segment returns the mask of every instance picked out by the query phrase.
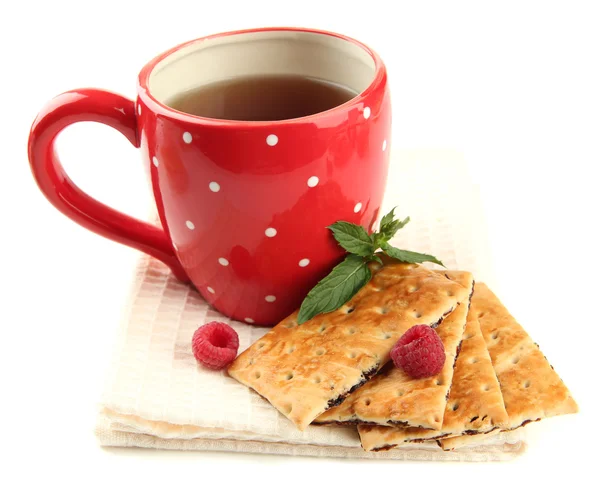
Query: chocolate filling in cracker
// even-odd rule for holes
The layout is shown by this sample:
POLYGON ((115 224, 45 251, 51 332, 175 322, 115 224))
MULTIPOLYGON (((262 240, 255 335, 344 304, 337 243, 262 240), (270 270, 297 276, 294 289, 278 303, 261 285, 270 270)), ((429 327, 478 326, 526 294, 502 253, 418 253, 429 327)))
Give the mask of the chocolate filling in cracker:
MULTIPOLYGON (((485 284, 477 283, 473 302, 497 377, 501 388, 508 417, 505 427, 493 432, 493 435, 502 431, 511 431, 547 417, 578 412, 578 408, 569 391, 541 351, 537 345, 485 284)), ((440 441, 442 449, 447 450, 474 445, 480 441, 479 434, 465 438, 451 438, 440 441)))
MULTIPOLYGON (((462 303, 444 319, 436 330, 444 346, 446 358, 442 371, 437 376, 420 379, 415 379, 407 375, 404 371, 389 364, 367 384, 349 396, 344 403, 323 413, 314 422, 318 424, 359 424, 407 426, 437 430, 441 428, 448 391, 452 382, 455 360, 467 319, 468 301, 462 303)), ((472 295, 473 283, 472 276, 469 272, 447 271, 442 274, 460 284, 472 295)))
POLYGON ((370 451, 414 441, 435 440, 445 450, 477 445, 485 438, 506 431, 513 430, 548 416, 577 412, 577 407, 568 390, 524 329, 519 325, 490 290, 483 283, 476 283, 461 351, 458 357, 453 381, 441 431, 447 436, 441 438, 430 431, 413 428, 391 428, 367 426, 358 426, 363 448, 370 451))
POLYGON ((493 430, 506 423, 507 417, 500 388, 477 320, 473 305, 472 304, 467 317, 467 323, 463 336, 461 350, 457 358, 452 385, 445 409, 441 431, 430 431, 413 428, 380 428, 358 427, 362 445, 367 450, 377 448, 379 444, 396 445, 407 442, 421 442, 431 440, 442 440, 451 436, 472 435, 493 430))
POLYGON ((413 325, 425 323, 434 324, 468 298, 469 290, 444 275, 415 264, 392 263, 374 270, 372 279, 344 306, 336 311, 319 315, 299 326, 296 312, 281 322, 237 358, 228 369, 230 376, 258 392, 302 430, 324 411, 340 403, 351 393, 365 384, 389 359, 389 352, 398 339, 413 325))

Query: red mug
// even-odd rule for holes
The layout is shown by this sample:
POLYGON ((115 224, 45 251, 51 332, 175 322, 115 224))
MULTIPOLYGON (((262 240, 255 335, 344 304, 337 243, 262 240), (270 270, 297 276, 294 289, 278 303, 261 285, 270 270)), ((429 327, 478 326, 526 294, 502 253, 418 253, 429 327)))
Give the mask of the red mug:
POLYGON ((34 120, 29 139, 29 158, 32 172, 42 192, 56 208, 81 225, 101 235, 140 250, 164 262, 178 279, 191 282, 213 307, 233 319, 261 325, 274 325, 298 307, 306 294, 344 255, 326 227, 340 219, 372 228, 376 223, 387 179, 391 113, 385 66, 375 52, 356 40, 330 32, 297 28, 265 28, 223 33, 184 43, 156 57, 143 68, 138 77, 136 102, 105 90, 83 89, 66 92, 51 100, 34 120), (68 125, 82 121, 102 122, 118 130, 140 151, 151 182, 161 227, 132 218, 93 199, 75 185, 64 171, 53 144, 57 135, 68 125), (300 118, 276 121, 233 121, 194 116, 168 107, 169 99, 199 86, 230 78, 267 74, 297 75, 317 78, 352 88, 359 95, 333 109, 300 118))

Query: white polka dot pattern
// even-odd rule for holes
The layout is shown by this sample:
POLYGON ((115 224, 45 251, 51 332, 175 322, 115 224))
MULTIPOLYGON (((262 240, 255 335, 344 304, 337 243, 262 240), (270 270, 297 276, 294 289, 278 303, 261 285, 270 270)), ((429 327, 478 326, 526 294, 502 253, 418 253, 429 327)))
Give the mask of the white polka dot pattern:
POLYGON ((152 159, 153 164, 156 168, 157 166, 158 168, 159 162, 156 156, 155 155, 152 159))
MULTIPOLYGON (((279 137, 275 134, 268 134, 265 140, 267 145, 271 147, 276 146, 279 142, 279 137)), ((306 183, 309 188, 315 188, 320 182, 319 176, 314 175, 309 177, 306 183)), ((208 186, 210 191, 214 193, 220 192, 221 188, 220 184, 215 181, 211 181, 208 186)), ((264 233, 267 238, 274 238, 278 232, 276 228, 270 227, 265 229, 264 233)), ((191 132, 184 132, 182 136, 183 140, 186 144, 190 144, 193 139, 191 132)), ((365 120, 369 119, 371 114, 371 107, 365 106, 361 112, 365 120)), ((298 261, 298 266, 302 268, 309 266, 311 260, 305 257, 298 261)), ((217 262, 222 266, 227 267, 230 263, 225 257, 220 257, 217 262)), ((276 301, 276 296, 272 295, 268 295, 264 298, 267 303, 272 303, 276 301)), ((357 202, 353 209, 354 213, 359 213, 362 208, 362 202, 357 202)), ((185 223, 187 228, 190 230, 195 230, 195 224, 188 219, 185 223)), ((159 160, 155 155, 151 160, 155 167, 159 167, 159 160)), ((383 140, 381 148, 384 152, 387 147, 387 140, 383 140)), ((211 287, 207 285, 206 290, 213 295, 216 291, 211 287)), ((243 319, 248 323, 255 323, 252 318, 247 317, 243 319)), ((372 226, 372 232, 376 231, 377 227, 377 221, 372 226)), ((141 106, 138 104, 138 113, 141 113, 141 106)))

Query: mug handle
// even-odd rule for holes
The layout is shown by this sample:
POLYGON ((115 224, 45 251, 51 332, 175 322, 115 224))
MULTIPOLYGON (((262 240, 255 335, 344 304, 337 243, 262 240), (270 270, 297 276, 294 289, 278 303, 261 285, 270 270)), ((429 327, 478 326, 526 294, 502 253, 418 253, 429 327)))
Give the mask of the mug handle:
POLYGON ((80 89, 64 93, 51 100, 38 115, 32 125, 28 145, 28 152, 31 169, 34 177, 41 191, 56 208, 70 218, 84 227, 105 237, 142 251, 160 260, 167 265, 178 279, 187 282, 189 279, 176 256, 169 238, 163 229, 124 214, 98 201, 87 194, 74 184, 63 169, 55 148, 55 137, 66 127, 77 122, 88 121, 99 122, 114 128, 123 134, 135 147, 140 148, 135 111, 135 104, 132 100, 111 92, 97 89, 80 89))

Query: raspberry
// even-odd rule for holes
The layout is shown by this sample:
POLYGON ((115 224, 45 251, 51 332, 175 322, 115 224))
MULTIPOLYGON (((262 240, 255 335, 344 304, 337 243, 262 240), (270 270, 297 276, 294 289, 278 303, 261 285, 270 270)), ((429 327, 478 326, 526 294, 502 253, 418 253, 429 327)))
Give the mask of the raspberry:
POLYGON ((214 321, 200 327, 195 332, 192 338, 192 350, 195 357, 198 362, 206 367, 216 370, 222 369, 232 362, 236 357, 239 345, 239 338, 237 333, 228 325, 224 323, 214 321))
POLYGON ((394 346, 390 353, 390 356, 396 367, 403 369, 408 375, 414 378, 422 378, 436 375, 441 372, 445 361, 445 353, 443 344, 438 335, 432 328, 426 325, 416 325, 407 330, 394 346))

